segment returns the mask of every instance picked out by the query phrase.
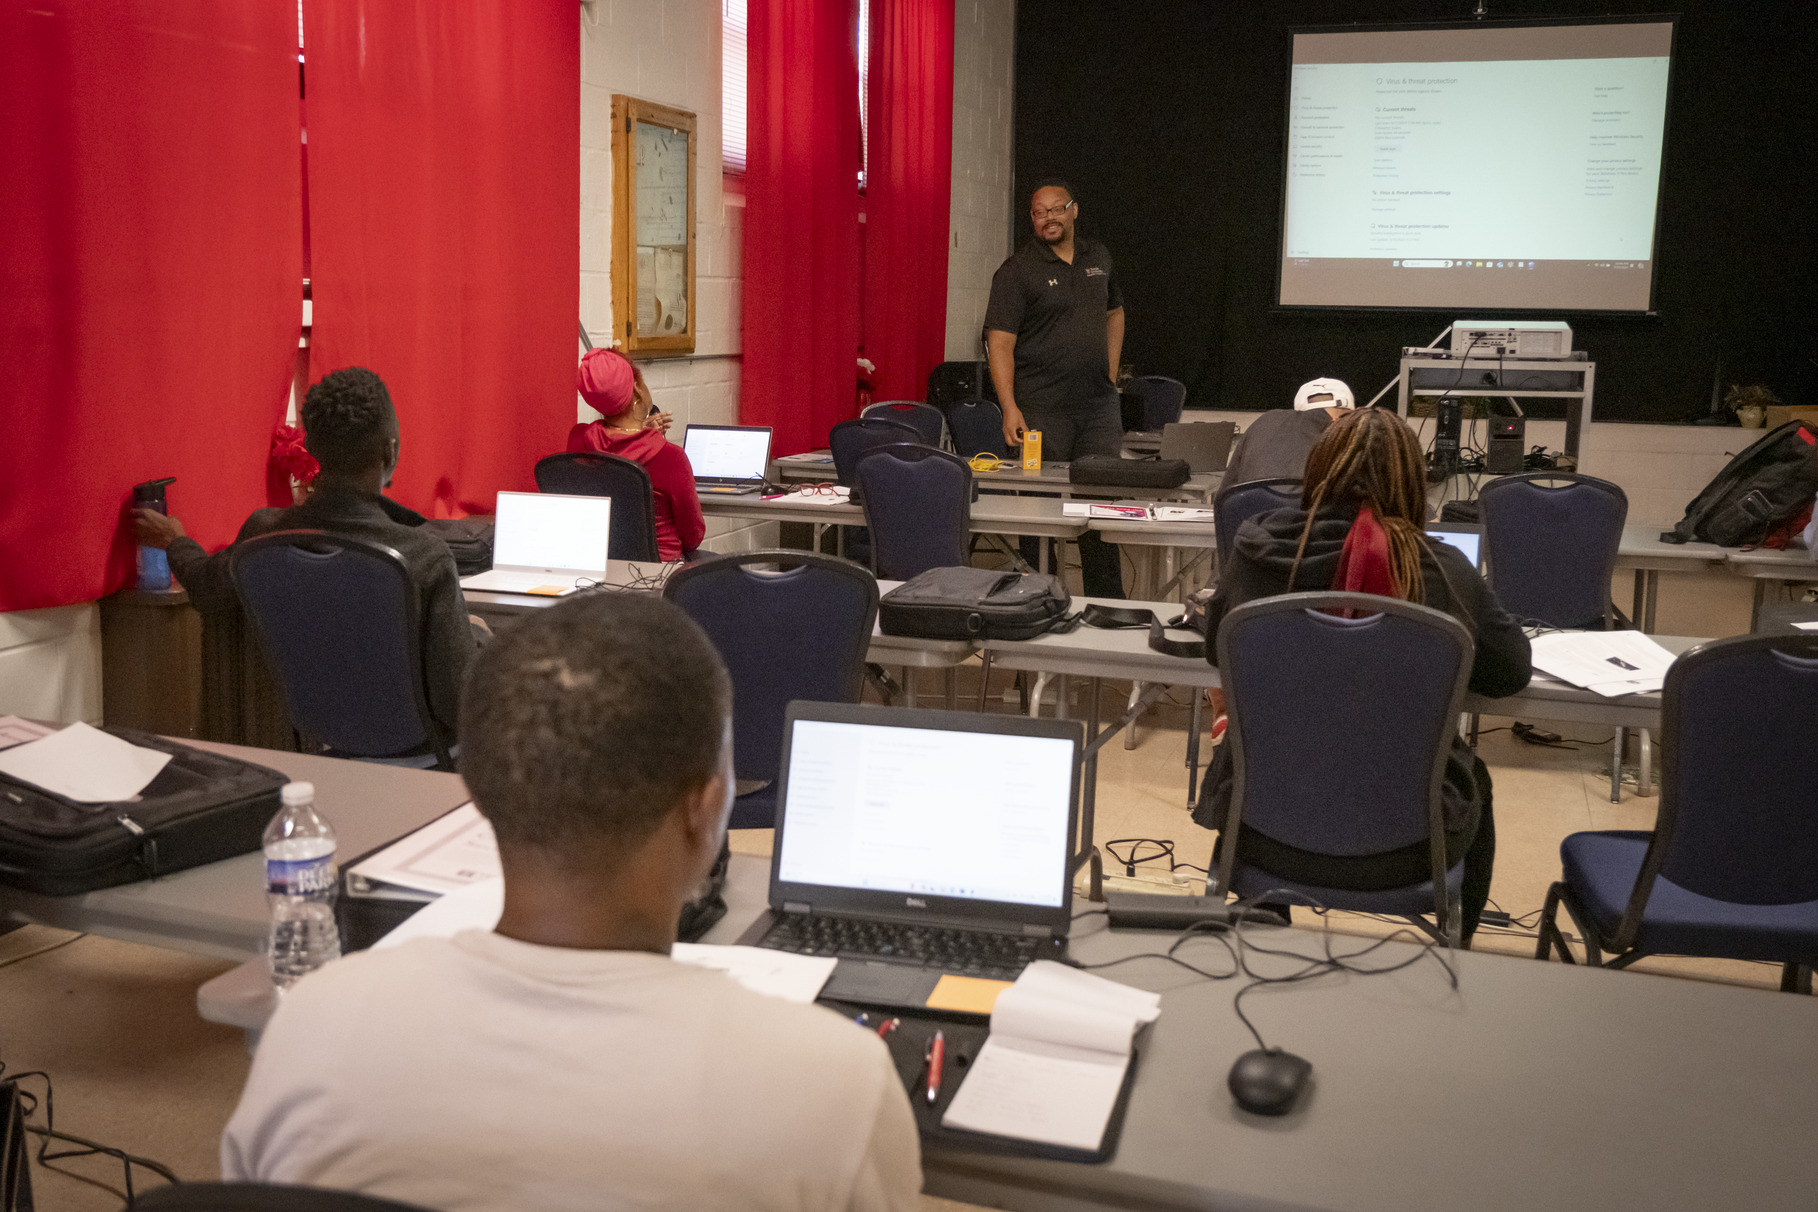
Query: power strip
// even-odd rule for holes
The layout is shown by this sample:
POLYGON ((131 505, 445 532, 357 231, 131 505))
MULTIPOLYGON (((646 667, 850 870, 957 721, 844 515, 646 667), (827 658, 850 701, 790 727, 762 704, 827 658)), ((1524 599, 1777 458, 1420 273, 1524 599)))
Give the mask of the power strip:
POLYGON ((1246 921, 1285 924, 1277 912, 1252 906, 1241 908, 1221 897, 1163 895, 1108 891, 1106 897, 1109 923, 1114 928, 1182 930, 1192 926, 1208 924, 1215 928, 1228 928, 1240 913, 1246 921))
MULTIPOLYGON (((1191 896, 1203 891, 1203 877, 1193 876, 1185 872, 1169 873, 1140 873, 1133 877, 1106 871, 1102 878, 1102 887, 1108 895, 1110 891, 1145 894, 1158 894, 1172 896, 1191 896)), ((1076 897, 1084 898, 1089 895, 1089 875, 1083 867, 1075 878, 1074 889, 1076 897)))

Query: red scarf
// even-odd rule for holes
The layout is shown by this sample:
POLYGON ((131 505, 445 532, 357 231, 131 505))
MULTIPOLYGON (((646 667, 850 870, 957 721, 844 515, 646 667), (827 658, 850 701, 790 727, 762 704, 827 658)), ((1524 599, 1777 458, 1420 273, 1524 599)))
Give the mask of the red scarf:
POLYGON ((1363 506, 1348 531, 1331 587, 1335 591, 1364 593, 1395 597, 1389 537, 1369 506, 1363 506))

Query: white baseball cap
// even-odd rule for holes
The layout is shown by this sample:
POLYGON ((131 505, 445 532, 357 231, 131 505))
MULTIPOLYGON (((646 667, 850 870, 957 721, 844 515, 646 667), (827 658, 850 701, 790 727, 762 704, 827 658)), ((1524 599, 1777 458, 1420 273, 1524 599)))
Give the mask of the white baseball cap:
POLYGON ((1335 378, 1316 378, 1303 384, 1297 391, 1294 403, 1295 410, 1307 410, 1315 408, 1338 407, 1350 409, 1355 407, 1354 396, 1347 384, 1335 378))

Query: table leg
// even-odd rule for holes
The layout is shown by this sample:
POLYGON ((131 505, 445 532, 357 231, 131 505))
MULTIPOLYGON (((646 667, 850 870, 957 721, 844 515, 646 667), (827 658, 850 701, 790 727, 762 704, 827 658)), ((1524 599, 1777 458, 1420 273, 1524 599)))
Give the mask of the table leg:
POLYGON ((1652 634, 1656 632, 1656 618, 1658 591, 1660 572, 1656 570, 1649 570, 1648 575, 1646 606, 1646 621, 1644 629, 1646 633, 1652 634))
MULTIPOLYGON (((1080 853, 1091 855, 1088 861, 1092 863, 1088 894, 1091 901, 1103 901, 1102 880, 1102 860, 1099 859, 1095 841, 1095 810, 1098 767, 1098 751, 1095 746, 1086 757, 1082 772, 1080 853)), ((1087 722, 1086 735, 1089 740, 1096 739, 1099 728, 1099 694, 1101 687, 1100 679, 1092 678, 1087 682, 1087 722)), ((1061 707, 1065 709, 1064 682, 1061 707)))
POLYGON ((1638 782, 1638 795, 1642 797, 1651 797, 1654 793, 1652 783, 1652 753, 1651 730, 1644 728, 1639 731, 1638 782))
POLYGON ((1610 803, 1620 803, 1620 796, 1622 761, 1627 729, 1623 727, 1616 727, 1612 743, 1610 803))
MULTIPOLYGON (((1124 738, 1124 749, 1133 750, 1137 744, 1137 722, 1133 720, 1129 726, 1124 738)), ((1136 708, 1143 690, 1143 684, 1139 682, 1133 682, 1131 690, 1127 710, 1136 708)))
POLYGON ((993 654, 988 650, 981 654, 981 669, 979 689, 977 704, 977 710, 982 713, 986 710, 986 706, 993 660, 993 654))
POLYGON ((1637 569, 1633 573, 1633 587, 1631 617, 1637 627, 1648 630, 1644 625, 1646 594, 1647 570, 1637 569))
POLYGON ((917 670, 911 666, 903 666, 903 683, 904 697, 906 706, 912 709, 916 706, 916 678, 917 670))
POLYGON ((1029 693, 1028 714, 1031 718, 1039 718, 1041 714, 1041 702, 1046 686, 1052 675, 1046 672, 1041 672, 1036 675, 1034 683, 1029 693))
POLYGON ((1068 719, 1069 713, 1070 675, 1063 673, 1056 675, 1057 696, 1056 719, 1068 719))
POLYGON ((1750 630, 1752 634, 1758 626, 1760 611, 1765 601, 1767 588, 1767 581, 1763 578, 1756 578, 1754 588, 1751 613, 1750 630))
POLYGON ((1202 712, 1205 691, 1197 687, 1188 687, 1192 699, 1188 729, 1186 764, 1188 768, 1188 804, 1190 809, 1195 801, 1197 793, 1200 739, 1202 712))
POLYGON ((944 672, 945 709, 950 710, 958 710, 957 666, 948 666, 944 672))

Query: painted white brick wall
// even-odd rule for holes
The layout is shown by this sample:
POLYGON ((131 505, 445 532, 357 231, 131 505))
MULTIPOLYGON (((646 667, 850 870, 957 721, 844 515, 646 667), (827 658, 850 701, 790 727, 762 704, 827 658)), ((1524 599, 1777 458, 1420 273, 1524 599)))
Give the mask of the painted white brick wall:
MULTIPOLYGON (((724 189, 721 171, 721 24, 719 0, 588 0, 580 6, 581 33, 579 246, 581 317, 593 344, 610 344, 615 325, 610 278, 612 208, 611 97, 617 92, 696 113, 696 353, 690 358, 656 359, 642 365, 657 406, 676 417, 672 433, 678 441, 687 423, 737 424, 738 413, 743 196, 724 189)), ((735 530, 709 517, 707 547, 722 552, 774 544, 774 525, 735 530)), ((577 419, 588 422, 598 415, 576 396, 577 419)))
POLYGON ((970 360, 982 357, 979 341, 992 275, 1011 250, 1009 232, 1011 182, 1015 0, 956 0, 954 67, 954 116, 946 351, 948 360, 970 360))

